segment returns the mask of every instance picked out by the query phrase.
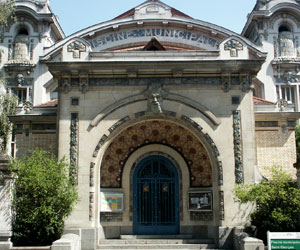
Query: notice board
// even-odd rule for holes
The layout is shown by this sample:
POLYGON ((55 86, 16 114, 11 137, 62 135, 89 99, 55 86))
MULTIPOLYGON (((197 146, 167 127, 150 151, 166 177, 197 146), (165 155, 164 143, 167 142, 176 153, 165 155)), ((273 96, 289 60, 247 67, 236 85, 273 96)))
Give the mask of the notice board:
POLYGON ((123 193, 102 192, 101 192, 101 196, 100 203, 101 201, 100 208, 101 212, 122 212, 123 210, 123 193))
POLYGON ((300 250, 300 232, 268 232, 268 249, 270 250, 289 249, 300 250))

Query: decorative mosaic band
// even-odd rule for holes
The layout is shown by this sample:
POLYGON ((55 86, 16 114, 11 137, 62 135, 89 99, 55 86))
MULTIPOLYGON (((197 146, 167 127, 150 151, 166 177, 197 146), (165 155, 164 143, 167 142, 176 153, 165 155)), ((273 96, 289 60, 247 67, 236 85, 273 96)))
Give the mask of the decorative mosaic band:
POLYGON ((94 192, 90 192, 89 197, 89 220, 92 221, 94 220, 94 192))
POLYGON ((205 134, 205 137, 208 142, 211 146, 216 157, 218 157, 220 155, 219 152, 219 151, 216 145, 212 139, 209 135, 210 134, 205 134))
POLYGON ((220 220, 225 220, 225 212, 224 197, 224 192, 222 191, 219 192, 220 209, 220 220))
POLYGON ((95 164, 96 163, 92 162, 90 164, 90 187, 94 187, 94 178, 95 164))
POLYGON ((77 175, 78 169, 77 171, 78 159, 78 113, 71 113, 71 117, 70 136, 70 167, 71 165, 70 172, 70 176, 71 180, 74 185, 77 184, 77 175))
POLYGON ((244 179, 243 168, 243 163, 242 148, 242 144, 241 125, 241 111, 237 110, 235 111, 233 111, 233 131, 234 147, 235 167, 235 179, 236 183, 243 183, 244 179))
POLYGON ((222 163, 220 160, 218 163, 218 176, 219 186, 222 186, 223 184, 223 168, 222 163))

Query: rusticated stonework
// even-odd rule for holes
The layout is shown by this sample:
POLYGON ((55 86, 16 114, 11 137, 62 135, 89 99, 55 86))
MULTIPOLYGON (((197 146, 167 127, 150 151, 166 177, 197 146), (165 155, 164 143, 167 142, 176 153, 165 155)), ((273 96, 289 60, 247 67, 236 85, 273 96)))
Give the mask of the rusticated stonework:
POLYGON ((161 121, 155 120, 136 124, 128 128, 118 135, 110 145, 104 155, 101 168, 101 187, 107 188, 110 187, 112 188, 121 187, 121 178, 123 167, 129 155, 141 146, 153 143, 160 143, 171 147, 177 150, 185 159, 190 169, 191 177, 191 186, 196 187, 203 187, 212 186, 212 169, 210 160, 207 151, 199 140, 190 132, 181 126, 167 121, 161 121))

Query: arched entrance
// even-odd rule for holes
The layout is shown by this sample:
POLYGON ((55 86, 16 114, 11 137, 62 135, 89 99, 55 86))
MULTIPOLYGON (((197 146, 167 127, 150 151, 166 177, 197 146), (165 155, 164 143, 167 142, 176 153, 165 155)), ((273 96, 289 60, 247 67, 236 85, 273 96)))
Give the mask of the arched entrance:
POLYGON ((134 172, 133 177, 133 230, 134 234, 175 234, 179 233, 179 199, 178 176, 177 169, 170 160, 165 157, 158 155, 153 155, 145 158, 139 162, 134 172))

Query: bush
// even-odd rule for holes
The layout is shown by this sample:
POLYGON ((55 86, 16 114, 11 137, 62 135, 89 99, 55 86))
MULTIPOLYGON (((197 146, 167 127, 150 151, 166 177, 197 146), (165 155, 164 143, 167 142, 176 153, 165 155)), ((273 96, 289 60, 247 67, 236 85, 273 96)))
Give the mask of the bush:
POLYGON ((13 231, 13 235, 12 240, 15 245, 29 246, 48 245, 60 238, 64 228, 64 219, 70 214, 75 203, 78 199, 77 191, 71 182, 68 176, 69 166, 64 159, 57 161, 56 157, 42 150, 36 150, 28 157, 26 157, 22 160, 15 160, 10 168, 16 176, 13 203, 14 215, 12 227, 13 231))
POLYGON ((265 241, 266 243, 267 231, 276 232, 295 232, 299 231, 300 225, 300 189, 297 190, 296 183, 292 182, 291 176, 284 172, 281 167, 273 167, 269 170, 271 171, 271 176, 270 180, 262 180, 260 184, 242 184, 236 187, 234 191, 235 192, 236 200, 242 204, 250 202, 255 204, 255 209, 251 214, 251 222, 252 226, 255 226, 255 236, 265 241))

